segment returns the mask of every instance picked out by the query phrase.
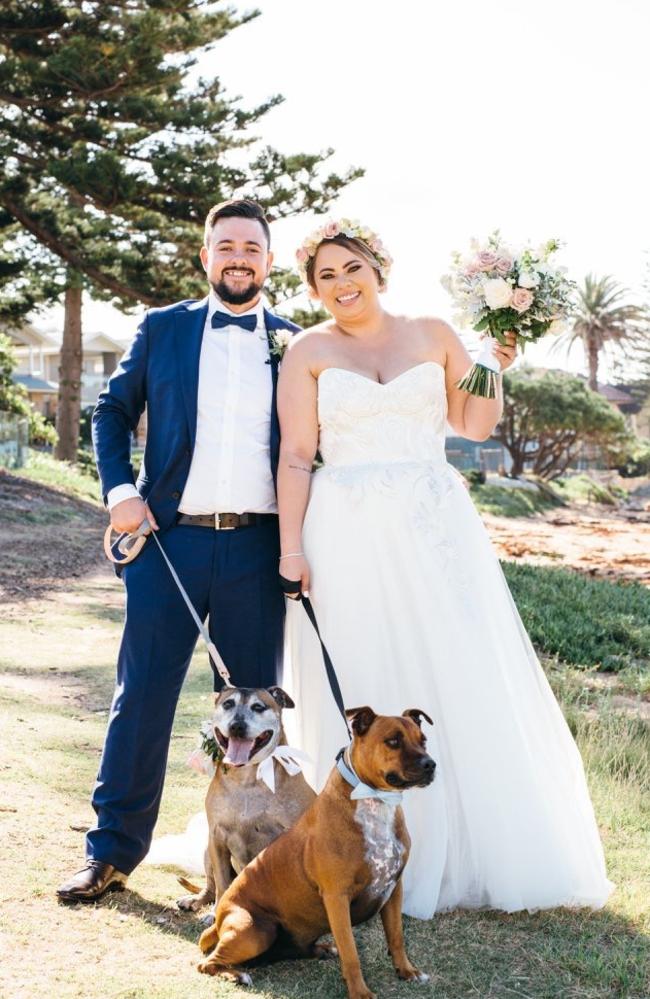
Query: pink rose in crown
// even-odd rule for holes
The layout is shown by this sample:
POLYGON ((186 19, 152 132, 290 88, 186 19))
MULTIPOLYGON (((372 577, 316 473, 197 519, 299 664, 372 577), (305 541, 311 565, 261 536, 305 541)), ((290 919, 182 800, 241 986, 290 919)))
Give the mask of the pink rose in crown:
POLYGON ((511 307, 521 314, 530 308, 534 300, 534 294, 528 289, 518 287, 514 289, 511 303, 511 307))
POLYGON ((323 229, 323 233, 324 237, 329 239, 333 238, 338 235, 340 231, 338 222, 334 221, 331 221, 325 225, 323 229))
POLYGON ((497 272, 503 275, 508 274, 512 268, 513 264, 513 259, 504 255, 498 257, 495 264, 495 268, 497 272))
POLYGON ((370 249, 375 253, 381 253, 385 250, 381 240, 375 239, 370 244, 370 249))
POLYGON ((498 258, 496 253, 489 251, 480 251, 477 256, 477 260, 479 265, 480 270, 487 271, 494 269, 498 258))
POLYGON ((297 261, 302 264, 306 263, 309 258, 309 252, 303 247, 301 247, 297 250, 296 255, 297 261))

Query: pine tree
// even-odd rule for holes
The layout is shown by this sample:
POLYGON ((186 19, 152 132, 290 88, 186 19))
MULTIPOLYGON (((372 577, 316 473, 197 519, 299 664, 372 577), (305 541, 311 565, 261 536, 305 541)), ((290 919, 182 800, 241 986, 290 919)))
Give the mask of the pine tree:
POLYGON ((360 171, 322 176, 322 165, 332 151, 285 155, 271 148, 259 149, 249 129, 283 99, 276 95, 248 111, 226 94, 218 77, 195 79, 191 73, 199 55, 258 13, 237 14, 234 9, 203 0, 86 0, 83 4, 65 0, 5 0, 0 10, 0 155, 6 167, 0 185, 0 225, 6 250, 0 257, 0 313, 14 322, 36 306, 64 298, 65 312, 57 428, 59 432, 58 457, 76 459, 82 355, 81 340, 81 302, 84 289, 126 311, 140 302, 152 306, 202 294, 205 280, 198 256, 203 221, 211 205, 232 195, 255 197, 276 218, 308 210, 320 213, 360 171))

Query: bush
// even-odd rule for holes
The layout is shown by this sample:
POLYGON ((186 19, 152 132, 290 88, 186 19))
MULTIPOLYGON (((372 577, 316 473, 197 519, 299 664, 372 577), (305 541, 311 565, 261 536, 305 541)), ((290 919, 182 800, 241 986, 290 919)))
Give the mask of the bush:
POLYGON ((486 482, 486 473, 479 469, 468 469, 462 473, 468 483, 472 486, 484 485, 486 482))
POLYGON ((27 417, 29 421, 29 433, 30 443, 39 446, 47 446, 56 444, 58 436, 54 427, 30 404, 25 388, 13 381, 12 376, 16 363, 12 342, 5 334, 0 333, 0 409, 12 413, 27 417))
POLYGON ((650 669, 650 591, 637 583, 616 584, 588 578, 566 569, 540 567, 505 561, 503 568, 525 626, 534 644, 543 652, 575 666, 595 666, 602 671, 617 672, 625 668, 650 669))
POLYGON ((634 443, 628 455, 626 455, 622 463, 618 466, 617 471, 624 477, 634 477, 648 475, 650 474, 650 439, 637 438, 634 443))
POLYGON ((608 487, 594 480, 586 474, 580 473, 554 481, 554 485, 564 499, 570 502, 598 503, 610 506, 617 506, 620 498, 625 498, 625 493, 620 490, 608 487))

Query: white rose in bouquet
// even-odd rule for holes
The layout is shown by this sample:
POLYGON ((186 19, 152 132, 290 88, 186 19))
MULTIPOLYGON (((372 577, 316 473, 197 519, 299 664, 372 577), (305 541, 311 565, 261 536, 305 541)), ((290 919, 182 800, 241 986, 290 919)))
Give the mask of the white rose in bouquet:
POLYGON ((483 281, 483 290, 486 304, 491 310, 495 310, 509 307, 512 301, 513 295, 513 288, 502 278, 494 278, 483 281))
POLYGON ((540 282, 540 277, 538 273, 534 271, 522 271, 519 276, 518 283, 521 288, 530 289, 537 287, 540 282))

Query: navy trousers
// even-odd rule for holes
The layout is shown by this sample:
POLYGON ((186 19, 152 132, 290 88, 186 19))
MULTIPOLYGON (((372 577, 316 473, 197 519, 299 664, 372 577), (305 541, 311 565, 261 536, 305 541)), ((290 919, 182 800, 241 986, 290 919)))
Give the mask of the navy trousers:
MULTIPOLYGON (((117 680, 100 768, 92 800, 98 820, 87 836, 87 857, 110 863, 128 875, 148 852, 161 798, 171 732, 178 697, 199 633, 154 541, 149 539, 137 559, 123 567, 122 577, 126 588, 126 619, 117 667, 117 680)), ((280 680, 285 602, 278 583, 279 536, 277 522, 269 523, 222 532, 203 527, 175 525, 159 537, 201 619, 209 615, 209 631, 231 674, 234 686, 266 687, 280 680)), ((221 687, 221 678, 214 672, 214 689, 221 687)))

